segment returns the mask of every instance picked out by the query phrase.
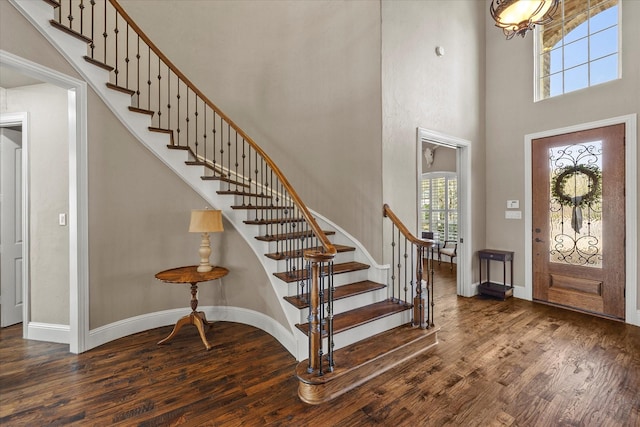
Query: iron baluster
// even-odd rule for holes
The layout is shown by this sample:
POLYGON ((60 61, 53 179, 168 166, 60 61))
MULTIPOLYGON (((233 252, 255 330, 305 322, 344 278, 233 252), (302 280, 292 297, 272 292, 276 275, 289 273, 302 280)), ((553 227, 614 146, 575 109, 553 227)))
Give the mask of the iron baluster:
POLYGON ((202 135, 203 139, 203 160, 208 164, 209 164, 209 160, 207 156, 207 128, 208 130, 207 124, 208 110, 206 102, 203 99, 203 108, 204 112, 203 117, 203 127, 202 131, 203 131, 202 135))
POLYGON ((90 2, 91 6, 91 36, 90 51, 90 55, 91 59, 94 59, 95 41, 94 31, 95 27, 95 4, 96 4, 95 0, 91 0, 90 2))
POLYGON ((68 23, 68 28, 72 30, 73 30, 73 19, 74 21, 73 14, 73 9, 72 0, 69 0, 69 12, 67 17, 68 23))
MULTIPOLYGON (((228 159, 227 164, 227 168, 229 176, 230 178, 231 170, 232 170, 231 165, 231 127, 229 123, 227 125, 228 132, 227 145, 227 157, 228 159)), ((231 180, 227 180, 228 186, 228 191, 231 191, 231 180)))
POLYGON ((185 110, 186 108, 185 123, 186 134, 185 137, 185 146, 190 147, 191 142, 189 137, 190 129, 190 106, 189 97, 190 89, 187 85, 186 89, 185 110))
POLYGON ((180 146, 181 144, 181 128, 180 126, 182 122, 180 112, 181 108, 181 104, 180 85, 181 87, 180 81, 178 81, 177 86, 176 102, 177 104, 177 116, 176 120, 177 122, 176 133, 177 145, 180 146))
POLYGON ((137 39, 137 51, 136 55, 137 63, 137 78, 136 99, 136 105, 139 109, 141 105, 140 102, 140 94, 141 96, 140 85, 141 78, 140 71, 140 62, 141 58, 140 51, 140 37, 138 34, 137 39))
POLYGON ((407 275, 408 271, 407 264, 408 253, 407 252, 407 245, 408 241, 405 236, 404 241, 404 256, 403 254, 404 260, 404 289, 403 287, 404 293, 404 301, 408 301, 407 296, 408 290, 408 286, 407 286, 409 281, 407 275))
POLYGON ((103 45, 103 50, 104 48, 103 57, 103 63, 107 65, 107 39, 108 35, 107 30, 107 3, 105 0, 104 5, 104 18, 103 45))
POLYGON ((84 0, 80 0, 79 8, 80 10, 80 33, 84 35, 84 11, 85 7, 84 4, 84 0))
POLYGON ((157 117, 158 123, 158 128, 162 128, 161 121, 162 112, 161 103, 161 86, 162 88, 161 81, 162 78, 161 73, 161 61, 159 56, 158 59, 158 73, 157 77, 158 83, 158 119, 157 117))
POLYGON ((114 60, 115 64, 114 72, 115 76, 115 82, 116 86, 118 85, 119 69, 119 56, 118 54, 119 42, 118 14, 117 11, 114 11, 115 25, 114 31, 115 39, 115 56, 114 60))
POLYGON ((396 284, 395 280, 396 278, 394 265, 395 267, 395 245, 396 247, 395 238, 395 226, 392 222, 391 226, 392 228, 391 232, 392 238, 392 244, 391 242, 392 249, 391 254, 392 252, 391 273, 391 298, 393 301, 393 298, 395 294, 395 288, 396 284))
POLYGON ((212 162, 214 171, 213 174, 215 176, 217 172, 217 161, 216 157, 217 153, 216 148, 216 135, 217 131, 216 124, 216 112, 217 111, 213 110, 213 127, 212 132, 213 146, 212 148, 213 158, 212 162))

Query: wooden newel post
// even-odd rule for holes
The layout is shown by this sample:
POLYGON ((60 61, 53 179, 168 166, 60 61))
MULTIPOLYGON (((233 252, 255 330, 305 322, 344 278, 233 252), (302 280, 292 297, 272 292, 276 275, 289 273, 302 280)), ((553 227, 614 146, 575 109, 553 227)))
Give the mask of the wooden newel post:
MULTIPOLYGON (((424 275, 424 262, 425 247, 417 245, 416 247, 417 253, 416 280, 416 291, 413 303, 413 326, 419 326, 422 328, 426 328, 428 323, 428 319, 426 319, 426 304, 424 296, 422 292, 422 282, 424 275)), ((427 260, 427 270, 428 268, 428 258, 427 260)), ((428 278, 428 273, 426 277, 428 278)))
POLYGON ((311 261, 311 274, 310 307, 310 314, 309 318, 310 324, 310 334, 309 338, 310 342, 310 352, 309 356, 310 364, 310 369, 314 371, 320 368, 321 361, 320 352, 322 340, 322 335, 320 330, 319 307, 320 304, 319 295, 320 270, 318 261, 311 261))
MULTIPOLYGON (((321 267, 322 262, 329 262, 333 260, 334 256, 333 254, 322 253, 309 251, 305 253, 305 259, 310 262, 311 266, 310 272, 311 276, 310 298, 309 325, 309 362, 308 371, 311 372, 322 369, 322 350, 323 326, 321 320, 322 301, 320 301, 321 285, 320 275, 322 274, 321 267)), ((332 319, 327 320, 332 321, 332 319)))

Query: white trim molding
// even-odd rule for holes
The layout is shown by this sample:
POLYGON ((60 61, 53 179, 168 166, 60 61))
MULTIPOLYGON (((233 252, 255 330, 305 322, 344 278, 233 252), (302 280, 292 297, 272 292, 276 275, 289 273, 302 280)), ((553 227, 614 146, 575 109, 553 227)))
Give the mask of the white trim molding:
MULTIPOLYGON (((0 50, 0 63, 21 73, 68 90, 69 150, 69 257, 70 261, 69 270, 70 285, 69 318, 68 344, 72 353, 80 353, 86 350, 85 339, 88 334, 88 267, 88 192, 87 153, 87 86, 85 82, 2 50, 0 50)), ((39 332, 37 339, 30 335, 31 328, 25 326, 25 338, 43 340, 39 332)), ((30 312, 28 305, 29 299, 25 297, 24 302, 27 315, 24 319, 25 323, 29 321, 30 312)), ((52 341, 58 342, 60 334, 52 334, 52 341)), ((44 328, 43 330, 58 330, 44 328)))
MULTIPOLYGON (((174 325, 178 319, 190 312, 190 308, 183 308, 160 311, 141 315, 125 319, 102 326, 90 331, 87 341, 87 348, 93 348, 126 336, 163 326, 174 325)), ((202 306, 197 309, 203 311, 209 321, 220 321, 241 323, 261 329, 272 336, 278 341, 293 355, 297 354, 295 336, 284 326, 262 313, 243 308, 223 306, 202 306)))
POLYGON ((64 325, 35 322, 24 322, 26 325, 27 333, 28 337, 24 337, 32 340, 43 341, 56 343, 67 344, 70 342, 70 329, 69 325, 64 325))
POLYGON ((626 269, 625 274, 626 280, 625 287, 626 291, 625 306, 625 322, 633 325, 640 326, 640 310, 638 306, 638 268, 637 264, 638 248, 638 210, 637 205, 638 199, 637 176, 637 114, 632 114, 581 124, 525 135, 524 142, 525 199, 526 203, 524 235, 525 247, 525 287, 514 287, 514 296, 523 299, 532 300, 533 289, 532 254, 531 240, 532 236, 532 169, 531 164, 532 156, 531 152, 533 140, 541 138, 618 124, 625 124, 625 143, 626 233, 626 269))
MULTIPOLYGON (((457 253, 458 257, 457 280, 457 293, 462 296, 471 297, 477 293, 477 285, 472 284, 472 250, 473 246, 471 228, 472 209, 471 196, 471 153, 472 145, 469 141, 442 133, 417 127, 417 170, 416 179, 420 181, 422 173, 422 145, 423 141, 456 149, 456 172, 458 176, 458 197, 459 207, 458 234, 459 244, 457 253)), ((416 210, 420 198, 420 194, 416 194, 416 210)), ((420 192, 420 185, 418 181, 416 191, 420 192)), ((418 222, 420 216, 418 213, 418 222)))
POLYGON ((29 116, 27 112, 14 112, 12 113, 0 113, 0 126, 20 126, 22 135, 22 157, 21 161, 22 173, 22 192, 21 196, 22 202, 22 265, 22 312, 23 338, 28 338, 28 321, 30 317, 29 293, 30 287, 29 277, 30 263, 29 255, 30 251, 30 215, 29 192, 30 187, 29 134, 29 116))

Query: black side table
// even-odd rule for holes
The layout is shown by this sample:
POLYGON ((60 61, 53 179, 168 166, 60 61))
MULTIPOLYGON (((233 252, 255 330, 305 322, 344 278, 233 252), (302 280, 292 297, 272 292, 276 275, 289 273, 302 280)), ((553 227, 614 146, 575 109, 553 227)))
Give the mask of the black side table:
POLYGON ((480 294, 501 298, 503 300, 509 297, 513 296, 513 262, 514 252, 488 249, 484 249, 477 252, 480 260, 479 268, 480 276, 480 283, 478 289, 480 294), (490 269, 489 262, 493 260, 493 261, 503 262, 503 283, 501 284, 490 281, 490 269), (510 261, 510 284, 506 285, 506 263, 510 261), (487 279, 483 282, 482 268, 483 260, 485 260, 487 271, 487 279))

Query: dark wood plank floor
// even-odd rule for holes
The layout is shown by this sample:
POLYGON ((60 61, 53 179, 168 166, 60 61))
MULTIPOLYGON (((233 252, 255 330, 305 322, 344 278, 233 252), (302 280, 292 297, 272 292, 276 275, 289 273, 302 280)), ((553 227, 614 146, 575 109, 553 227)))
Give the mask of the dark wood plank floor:
POLYGON ((169 326, 126 337, 79 355, 68 354, 68 346, 21 340, 21 325, 0 330, 0 426, 85 425, 167 426, 176 425, 251 426, 273 425, 290 426, 435 426, 452 425, 475 426, 640 426, 640 328, 525 301, 456 297, 453 277, 443 263, 437 294, 436 322, 441 328, 436 348, 323 406, 309 406, 299 401, 294 371, 297 362, 271 336, 250 326, 224 322, 216 323, 208 338, 216 345, 207 353, 194 328, 183 328, 169 346, 158 347, 155 343, 170 333, 169 326))

